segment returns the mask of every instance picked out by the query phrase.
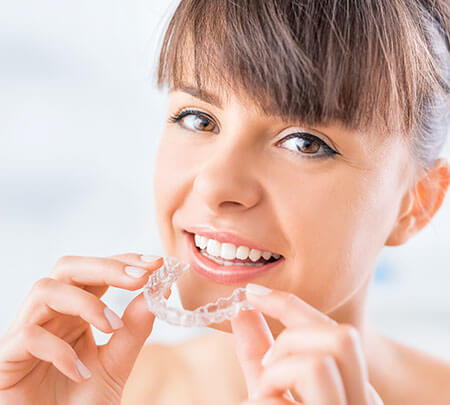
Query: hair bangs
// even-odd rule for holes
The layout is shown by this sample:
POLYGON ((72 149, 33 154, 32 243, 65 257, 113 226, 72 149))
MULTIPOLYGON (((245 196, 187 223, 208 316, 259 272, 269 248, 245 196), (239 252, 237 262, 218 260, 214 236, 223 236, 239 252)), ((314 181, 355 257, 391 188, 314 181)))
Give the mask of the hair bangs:
POLYGON ((431 75, 424 78, 422 72, 430 72, 430 59, 426 45, 419 35, 415 36, 409 19, 401 18, 401 14, 408 14, 408 9, 395 2, 397 7, 383 7, 383 2, 330 0, 326 1, 306 0, 300 1, 197 0, 181 2, 170 22, 161 47, 157 81, 159 89, 165 84, 172 90, 188 85, 200 90, 218 89, 225 94, 232 92, 246 98, 265 114, 309 125, 326 125, 336 120, 347 128, 360 131, 375 128, 387 131, 409 131, 413 126, 416 106, 420 101, 422 84, 436 79, 431 75), (405 38, 401 42, 394 38, 405 38))

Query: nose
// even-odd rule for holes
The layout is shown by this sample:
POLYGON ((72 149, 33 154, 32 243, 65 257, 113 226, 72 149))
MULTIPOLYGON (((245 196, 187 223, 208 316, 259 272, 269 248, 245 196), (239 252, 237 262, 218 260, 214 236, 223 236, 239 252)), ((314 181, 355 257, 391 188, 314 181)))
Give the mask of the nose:
POLYGON ((206 205, 211 212, 216 215, 223 214, 225 210, 245 210, 256 206, 260 200, 261 196, 261 186, 256 175, 257 167, 248 150, 238 143, 226 145, 224 141, 220 146, 218 144, 214 146, 218 150, 206 158, 205 162, 200 168, 194 180, 193 189, 201 202, 206 205))

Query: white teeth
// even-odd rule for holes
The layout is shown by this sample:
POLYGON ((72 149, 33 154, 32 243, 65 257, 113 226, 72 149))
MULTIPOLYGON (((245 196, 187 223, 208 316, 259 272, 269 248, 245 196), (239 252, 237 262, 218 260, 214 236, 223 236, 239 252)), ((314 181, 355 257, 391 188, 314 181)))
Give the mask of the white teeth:
POLYGON ((202 236, 201 235, 200 242, 200 246, 198 246, 202 249, 206 248, 208 240, 206 237, 202 236))
POLYGON ((237 246, 231 243, 222 243, 216 240, 207 238, 201 235, 195 234, 194 239, 195 246, 202 250, 206 248, 206 252, 213 257, 220 257, 227 260, 232 260, 236 259, 245 260, 248 258, 254 262, 258 261, 262 257, 268 261, 272 255, 275 259, 279 259, 281 255, 267 251, 261 251, 257 249, 251 249, 245 246, 237 246))
POLYGON ((250 260, 254 262, 258 261, 261 257, 261 251, 260 251, 256 249, 251 249, 249 255, 250 260))
MULTIPOLYGON (((209 255, 207 252, 203 251, 202 250, 201 254, 208 258, 217 263, 225 266, 229 266, 236 265, 236 262, 228 261, 224 260, 220 258, 209 255)), ((255 267, 262 266, 265 264, 263 263, 253 263, 255 264, 247 263, 240 263, 240 266, 246 266, 255 267)))
POLYGON ((236 258, 243 260, 246 260, 248 257, 250 249, 247 247, 243 246, 239 246, 236 253, 236 258))
POLYGON ((216 257, 220 255, 221 246, 220 242, 217 241, 213 239, 209 239, 207 243, 207 252, 211 255, 216 257))
POLYGON ((221 246, 221 251, 220 256, 225 259, 232 260, 236 258, 236 247, 234 244, 228 243, 222 243, 221 246))

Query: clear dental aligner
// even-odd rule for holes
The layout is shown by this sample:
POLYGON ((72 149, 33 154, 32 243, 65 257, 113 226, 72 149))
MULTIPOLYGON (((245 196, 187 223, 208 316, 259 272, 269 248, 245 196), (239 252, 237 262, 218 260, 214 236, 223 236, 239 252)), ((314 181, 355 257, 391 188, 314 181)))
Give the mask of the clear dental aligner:
POLYGON ((149 278, 148 282, 144 287, 144 294, 148 309, 160 319, 170 324, 188 327, 199 326, 206 326, 212 323, 219 323, 225 320, 229 320, 236 316, 240 310, 249 310, 254 309, 246 299, 245 288, 236 288, 230 297, 223 297, 212 303, 200 307, 192 311, 168 306, 168 300, 163 296, 179 276, 190 268, 189 264, 175 257, 163 257, 164 264, 157 270, 153 272, 149 278))

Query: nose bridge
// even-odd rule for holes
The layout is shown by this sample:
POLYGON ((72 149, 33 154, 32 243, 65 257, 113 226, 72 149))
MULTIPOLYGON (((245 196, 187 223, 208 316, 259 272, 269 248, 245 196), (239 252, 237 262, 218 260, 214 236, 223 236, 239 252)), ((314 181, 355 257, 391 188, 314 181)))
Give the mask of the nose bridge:
POLYGON ((194 190, 201 196, 200 198, 209 206, 211 210, 216 210, 224 205, 239 205, 248 208, 257 204, 260 198, 261 187, 255 173, 255 163, 253 151, 248 143, 241 136, 225 135, 218 135, 222 138, 216 141, 213 147, 215 151, 203 157, 205 160, 196 174, 194 185, 194 190))

